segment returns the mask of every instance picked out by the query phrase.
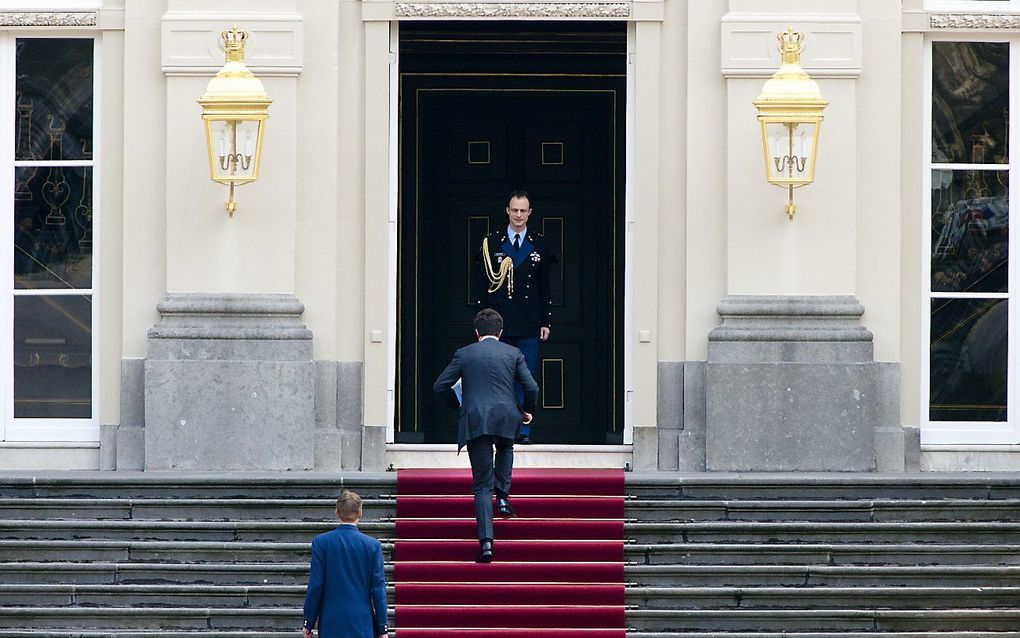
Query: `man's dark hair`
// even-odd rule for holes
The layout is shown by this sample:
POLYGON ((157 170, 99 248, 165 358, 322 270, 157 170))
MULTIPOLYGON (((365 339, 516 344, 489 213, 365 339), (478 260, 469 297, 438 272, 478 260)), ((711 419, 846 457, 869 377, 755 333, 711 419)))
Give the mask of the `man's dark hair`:
POLYGON ((519 199, 527 199, 529 203, 529 208, 533 207, 532 206, 531 198, 527 192, 523 190, 513 190, 510 194, 507 200, 507 207, 509 208, 511 200, 516 198, 519 199))
POLYGON ((500 314, 496 310, 489 308, 485 308, 477 313, 473 321, 475 330, 478 332, 479 336, 499 336, 503 328, 503 320, 500 314))

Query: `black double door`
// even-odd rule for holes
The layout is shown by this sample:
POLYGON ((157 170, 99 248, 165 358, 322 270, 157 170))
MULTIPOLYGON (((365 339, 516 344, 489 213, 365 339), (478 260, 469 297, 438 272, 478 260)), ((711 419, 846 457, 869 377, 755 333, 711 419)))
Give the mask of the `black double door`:
POLYGON ((622 386, 623 229, 623 80, 552 82, 523 79, 496 86, 462 78, 455 81, 430 77, 402 81, 402 116, 401 209, 399 221, 400 317, 397 441, 436 443, 456 442, 456 414, 432 395, 432 384, 456 349, 473 341, 472 318, 479 308, 472 303, 474 264, 484 235, 507 227, 506 197, 515 188, 531 193, 533 212, 528 227, 545 235, 555 259, 550 272, 553 321, 550 340, 541 344, 537 378, 540 388, 539 408, 531 434, 540 443, 622 443, 622 386))

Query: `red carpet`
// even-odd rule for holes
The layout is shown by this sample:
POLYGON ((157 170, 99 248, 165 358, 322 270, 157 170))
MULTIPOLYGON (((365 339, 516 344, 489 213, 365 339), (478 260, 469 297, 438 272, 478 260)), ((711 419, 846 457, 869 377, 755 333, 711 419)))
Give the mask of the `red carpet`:
POLYGON ((396 538, 394 549, 395 620, 396 638, 625 638, 623 560, 624 472, 609 470, 525 469, 514 470, 511 501, 518 516, 495 521, 494 563, 475 564, 478 547, 469 470, 451 469, 398 471, 396 538))

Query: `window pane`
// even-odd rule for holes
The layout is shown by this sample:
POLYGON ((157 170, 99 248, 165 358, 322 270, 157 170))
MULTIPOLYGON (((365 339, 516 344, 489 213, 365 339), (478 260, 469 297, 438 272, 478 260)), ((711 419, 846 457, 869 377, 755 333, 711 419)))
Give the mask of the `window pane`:
POLYGON ((933 104, 932 161, 952 163, 1008 163, 1007 133, 1009 70, 1009 45, 1004 43, 962 42, 933 42, 933 104))
POLYGON ((14 312, 14 418, 90 418, 92 410, 91 401, 91 317, 92 311, 91 296, 15 296, 14 312))
POLYGON ((1007 389, 1007 376, 1008 302, 1002 299, 969 300, 934 299, 931 303, 930 386, 930 419, 934 421, 1005 421, 1007 417, 1006 393, 1007 389))
POLYGON ((16 168, 14 271, 15 287, 19 289, 60 288, 90 288, 92 284, 92 169, 88 167, 31 166, 16 168))
POLYGON ((92 132, 93 106, 93 39, 22 38, 16 41, 16 92, 15 155, 17 160, 74 159, 90 159, 93 147, 92 132))
POLYGON ((1004 171, 961 171, 933 170, 932 175, 932 237, 931 248, 932 290, 942 292, 1006 292, 1008 288, 1008 242, 1009 236, 1008 173, 1004 171))

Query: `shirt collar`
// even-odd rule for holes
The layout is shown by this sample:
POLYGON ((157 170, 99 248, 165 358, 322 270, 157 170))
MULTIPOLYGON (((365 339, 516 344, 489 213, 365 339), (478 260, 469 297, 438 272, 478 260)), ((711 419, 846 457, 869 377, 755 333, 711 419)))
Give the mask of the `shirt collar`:
POLYGON ((483 341, 489 339, 499 340, 499 336, 489 335, 485 335, 480 338, 479 341, 483 341))
MULTIPOLYGON (((510 242, 512 243, 515 235, 518 233, 514 231, 510 225, 508 225, 507 230, 507 236, 510 242)), ((528 231, 526 226, 519 232, 522 242, 526 239, 528 231)))

